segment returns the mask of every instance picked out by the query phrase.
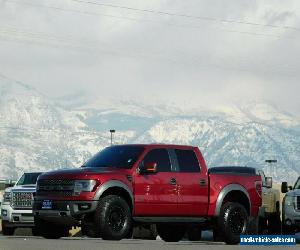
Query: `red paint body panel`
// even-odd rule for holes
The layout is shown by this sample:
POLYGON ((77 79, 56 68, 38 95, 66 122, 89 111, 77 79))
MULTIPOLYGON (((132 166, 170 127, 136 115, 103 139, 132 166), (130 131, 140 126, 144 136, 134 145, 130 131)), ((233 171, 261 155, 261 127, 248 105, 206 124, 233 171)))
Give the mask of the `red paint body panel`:
POLYGON ((245 175, 247 176, 239 175, 230 175, 214 174, 210 174, 210 198, 209 203, 208 216, 213 216, 215 213, 217 200, 220 193, 222 189, 231 184, 238 184, 244 187, 247 191, 249 195, 251 202, 251 214, 252 216, 256 216, 260 207, 262 203, 262 201, 261 197, 257 192, 254 185, 255 181, 260 181, 261 179, 257 176, 251 176, 245 175))
POLYGON ((134 201, 134 205, 133 216, 189 216, 194 217, 215 216, 216 204, 219 195, 222 189, 231 184, 238 184, 244 187, 248 193, 252 204, 251 215, 256 216, 261 205, 261 198, 255 188, 254 181, 261 181, 261 176, 247 176, 224 174, 208 174, 206 163, 199 149, 191 146, 156 144, 146 145, 142 144, 145 150, 131 169, 116 169, 112 168, 108 171, 103 172, 99 171, 92 171, 84 169, 60 170, 44 174, 40 176, 39 180, 48 179, 54 179, 58 180, 65 179, 75 180, 88 179, 97 180, 98 184, 97 188, 91 192, 82 192, 79 196, 63 197, 39 196, 35 198, 38 200, 50 199, 55 200, 91 201, 95 199, 95 195, 101 186, 112 180, 116 180, 121 182, 126 185, 133 195, 134 201), (189 173, 173 172, 144 175, 139 174, 137 169, 146 154, 151 150, 157 148, 194 150, 198 159, 200 165, 200 169, 199 173, 189 173), (176 178, 177 184, 172 186, 169 179, 176 178), (132 176, 132 181, 127 180, 128 175, 132 176), (205 185, 200 186, 200 181, 205 181, 205 185))
POLYGON ((177 190, 176 186, 170 185, 169 181, 176 173, 158 173, 154 175, 134 175, 134 199, 135 197, 134 205, 135 209, 134 214, 136 216, 155 216, 162 215, 160 216, 176 215, 177 211, 177 190))

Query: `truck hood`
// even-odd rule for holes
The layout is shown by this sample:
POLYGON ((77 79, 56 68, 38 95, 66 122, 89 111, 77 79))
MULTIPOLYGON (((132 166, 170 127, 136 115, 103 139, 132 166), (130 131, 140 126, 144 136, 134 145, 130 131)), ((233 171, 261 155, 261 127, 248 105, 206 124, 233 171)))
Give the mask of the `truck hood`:
POLYGON ((82 167, 84 168, 64 169, 56 170, 44 173, 40 175, 39 179, 50 179, 48 178, 55 179, 65 179, 63 178, 71 179, 85 176, 89 176, 103 174, 113 174, 124 175, 129 174, 129 169, 123 169, 111 167, 99 168, 92 168, 82 167))
POLYGON ((290 196, 300 196, 300 189, 297 189, 287 192, 287 194, 285 195, 290 196))

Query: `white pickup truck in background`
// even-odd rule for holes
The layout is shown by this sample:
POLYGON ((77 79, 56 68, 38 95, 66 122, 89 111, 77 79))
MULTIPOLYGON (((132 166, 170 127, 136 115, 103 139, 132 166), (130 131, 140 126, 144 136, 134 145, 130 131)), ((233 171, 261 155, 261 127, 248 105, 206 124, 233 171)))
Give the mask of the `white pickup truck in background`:
POLYGON ((33 194, 36 190, 36 183, 38 176, 42 173, 38 172, 33 173, 24 173, 14 186, 5 189, 3 196, 1 207, 2 227, 2 231, 3 235, 13 235, 16 228, 23 227, 33 228, 33 234, 35 234, 34 229, 34 220, 32 211, 33 199, 33 194))

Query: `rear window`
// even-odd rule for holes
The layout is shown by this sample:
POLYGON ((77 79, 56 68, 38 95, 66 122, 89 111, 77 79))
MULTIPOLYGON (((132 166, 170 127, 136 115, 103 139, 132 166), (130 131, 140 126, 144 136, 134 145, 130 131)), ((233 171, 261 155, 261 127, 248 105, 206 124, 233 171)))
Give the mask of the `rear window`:
POLYGON ((180 173, 181 172, 199 172, 200 170, 199 164, 198 160, 194 151, 190 150, 183 150, 175 149, 175 153, 177 157, 178 165, 180 173))

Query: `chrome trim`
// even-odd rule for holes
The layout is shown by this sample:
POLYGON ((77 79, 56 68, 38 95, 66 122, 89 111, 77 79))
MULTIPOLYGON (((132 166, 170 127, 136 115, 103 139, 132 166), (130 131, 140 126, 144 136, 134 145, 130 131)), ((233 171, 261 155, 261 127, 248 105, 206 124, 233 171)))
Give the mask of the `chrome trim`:
POLYGON ((11 200, 10 204, 12 208, 16 210, 20 210, 24 209, 24 210, 28 209, 32 209, 33 203, 33 195, 34 191, 32 190, 27 190, 23 189, 25 190, 13 190, 11 194, 11 200))
POLYGON ((223 201, 227 194, 233 191, 239 191, 243 193, 247 196, 250 206, 250 214, 251 212, 251 201, 249 195, 247 191, 243 186, 236 184, 230 184, 228 185, 222 189, 222 190, 219 194, 217 199, 215 212, 215 216, 219 216, 221 211, 221 208, 223 201))
POLYGON ((94 200, 99 200, 104 192, 110 188, 118 187, 124 189, 129 195, 131 199, 132 205, 133 207, 134 198, 133 193, 128 186, 124 183, 120 181, 115 180, 111 180, 101 185, 98 189, 94 198, 94 200))

